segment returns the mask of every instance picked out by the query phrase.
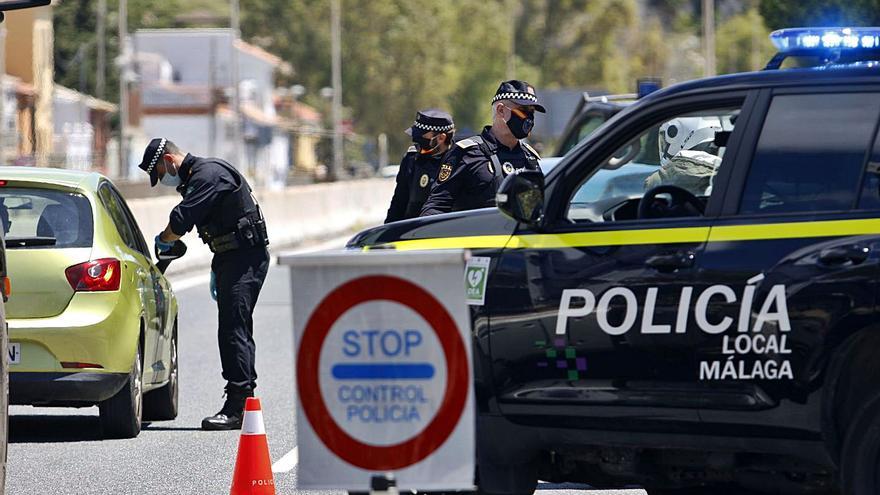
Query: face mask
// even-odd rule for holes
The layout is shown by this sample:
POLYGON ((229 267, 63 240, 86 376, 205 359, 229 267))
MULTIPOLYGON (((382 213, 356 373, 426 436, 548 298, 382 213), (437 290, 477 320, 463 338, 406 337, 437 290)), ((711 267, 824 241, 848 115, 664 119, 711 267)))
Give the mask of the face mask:
POLYGON ((527 117, 522 117, 514 110, 510 108, 511 115, 507 122, 507 126, 515 138, 520 139, 524 139, 529 135, 534 125, 534 114, 525 114, 527 117))
POLYGON ((439 136, 434 136, 436 137, 430 139, 424 137, 414 138, 413 140, 419 149, 419 153, 423 155, 431 154, 433 155, 435 151, 439 146, 439 136))
POLYGON ((163 185, 170 187, 176 187, 180 185, 181 181, 179 175, 171 175, 168 171, 170 167, 166 163, 166 173, 161 177, 160 182, 163 185))

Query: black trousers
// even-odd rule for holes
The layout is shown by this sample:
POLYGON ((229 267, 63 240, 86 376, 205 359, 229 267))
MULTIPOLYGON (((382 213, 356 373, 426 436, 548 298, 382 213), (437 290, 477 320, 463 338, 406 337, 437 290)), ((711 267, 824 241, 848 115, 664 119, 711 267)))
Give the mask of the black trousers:
POLYGON ((250 248, 215 255, 211 265, 216 277, 218 316, 218 340, 222 369, 222 376, 227 382, 227 389, 252 390, 256 387, 255 348, 253 337, 253 312, 268 271, 270 257, 266 248, 250 248))

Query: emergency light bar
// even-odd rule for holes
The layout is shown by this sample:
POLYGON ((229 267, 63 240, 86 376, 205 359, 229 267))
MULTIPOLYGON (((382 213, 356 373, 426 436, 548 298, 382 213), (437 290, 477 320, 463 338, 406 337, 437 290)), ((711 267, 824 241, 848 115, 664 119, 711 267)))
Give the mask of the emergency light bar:
POLYGON ((846 28, 826 27, 828 28, 791 28, 774 31, 770 35, 771 41, 779 51, 768 64, 765 69, 778 69, 785 58, 795 56, 818 56, 829 62, 834 62, 844 54, 855 56, 862 54, 869 56, 880 54, 880 27, 846 28))

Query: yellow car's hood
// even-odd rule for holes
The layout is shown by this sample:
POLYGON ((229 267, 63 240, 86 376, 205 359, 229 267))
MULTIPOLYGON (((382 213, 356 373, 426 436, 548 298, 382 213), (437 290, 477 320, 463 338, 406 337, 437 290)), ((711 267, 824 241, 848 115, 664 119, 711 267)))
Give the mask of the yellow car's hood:
POLYGON ((7 318, 15 319, 52 317, 61 314, 69 303, 74 292, 66 277, 65 271, 68 267, 88 261, 91 253, 91 248, 40 249, 30 248, 7 249, 8 276, 11 282, 12 293, 5 306, 7 318))

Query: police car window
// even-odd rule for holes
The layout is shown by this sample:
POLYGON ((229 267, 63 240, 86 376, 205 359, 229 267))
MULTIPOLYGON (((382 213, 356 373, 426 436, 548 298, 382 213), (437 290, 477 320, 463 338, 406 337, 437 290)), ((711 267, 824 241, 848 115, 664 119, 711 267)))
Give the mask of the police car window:
POLYGON ((880 209, 880 132, 878 132, 875 138, 874 144, 871 155, 867 163, 865 177, 862 186, 862 190, 859 205, 859 209, 866 209, 875 210, 880 209))
MULTIPOLYGON (((854 208, 859 192, 868 148, 872 144, 880 110, 880 96, 869 93, 782 95, 774 97, 764 124, 752 162, 740 205, 740 213, 787 213, 846 210, 854 208)), ((864 174, 870 182, 871 174, 864 174)))
MULTIPOLYGON (((675 186, 695 196, 701 207, 693 209, 692 215, 699 215, 712 191, 712 186, 726 148, 726 143, 739 114, 739 108, 725 108, 716 110, 685 114, 659 122, 619 149, 604 161, 604 165, 593 171, 578 187, 570 203, 567 218, 575 222, 606 222, 638 219, 639 204, 646 192, 659 186, 675 186)), ((671 207, 681 195, 673 196, 662 194, 657 199, 658 203, 666 202, 671 207)), ((676 207, 674 214, 664 215, 660 207, 654 218, 687 214, 685 210, 676 207)))

